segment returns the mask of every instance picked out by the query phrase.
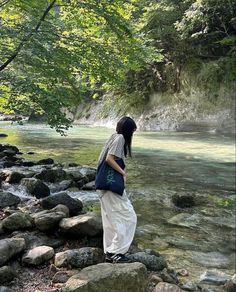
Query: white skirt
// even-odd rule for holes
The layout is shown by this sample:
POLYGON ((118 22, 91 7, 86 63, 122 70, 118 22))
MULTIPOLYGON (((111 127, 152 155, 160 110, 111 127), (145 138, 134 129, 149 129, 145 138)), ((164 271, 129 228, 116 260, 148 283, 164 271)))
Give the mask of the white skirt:
POLYGON ((132 205, 127 195, 125 190, 122 197, 110 191, 97 191, 101 204, 101 211, 103 227, 103 241, 104 253, 125 254, 128 250, 133 240, 135 232, 137 221, 137 217, 132 205))

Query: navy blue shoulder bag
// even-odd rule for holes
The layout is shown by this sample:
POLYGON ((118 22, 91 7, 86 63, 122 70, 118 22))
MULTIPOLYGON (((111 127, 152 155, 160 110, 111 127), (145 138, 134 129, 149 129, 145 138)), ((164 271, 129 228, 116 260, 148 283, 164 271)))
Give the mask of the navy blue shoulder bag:
MULTIPOLYGON (((99 164, 96 175, 95 184, 95 189, 98 190, 109 190, 121 196, 122 196, 125 188, 123 175, 122 175, 111 167, 112 166, 109 166, 105 159, 99 164)), ((124 170, 125 166, 123 159, 119 159, 114 161, 124 170)))

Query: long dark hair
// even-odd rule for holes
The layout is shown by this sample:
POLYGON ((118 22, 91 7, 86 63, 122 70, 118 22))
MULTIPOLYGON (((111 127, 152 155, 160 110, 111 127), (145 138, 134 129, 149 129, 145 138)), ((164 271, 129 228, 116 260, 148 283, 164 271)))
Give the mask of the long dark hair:
POLYGON ((124 149, 124 153, 126 158, 128 153, 131 158, 132 156, 131 149, 132 139, 133 133, 137 128, 136 124, 132 118, 128 117, 124 116, 126 117, 122 117, 118 122, 116 128, 116 132, 123 135, 125 140, 124 149))

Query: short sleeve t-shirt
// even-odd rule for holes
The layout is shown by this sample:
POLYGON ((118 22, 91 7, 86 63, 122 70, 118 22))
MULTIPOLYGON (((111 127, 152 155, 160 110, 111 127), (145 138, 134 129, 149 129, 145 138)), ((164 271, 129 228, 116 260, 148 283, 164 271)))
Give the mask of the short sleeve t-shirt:
POLYGON ((111 136, 107 141, 104 146, 99 157, 98 164, 98 165, 104 160, 108 153, 109 154, 110 154, 123 159, 125 158, 124 153, 124 148, 125 140, 122 134, 113 133, 111 136))

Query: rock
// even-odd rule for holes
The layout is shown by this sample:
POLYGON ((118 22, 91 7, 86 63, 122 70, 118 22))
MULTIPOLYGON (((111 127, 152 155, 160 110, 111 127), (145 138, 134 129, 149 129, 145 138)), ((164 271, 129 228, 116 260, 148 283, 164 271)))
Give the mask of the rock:
POLYGON ((179 280, 178 282, 177 273, 172 269, 170 269, 164 268, 159 274, 163 281, 164 282, 170 283, 173 284, 178 284, 179 280))
POLYGON ((50 185, 51 192, 56 193, 64 191, 71 187, 73 185, 73 181, 71 180, 63 180, 63 181, 55 183, 56 184, 50 185))
POLYGON ((31 167, 37 164, 33 161, 27 161, 29 160, 25 161, 22 162, 22 166, 29 167, 31 167))
POLYGON ((65 218, 60 221, 59 225, 63 233, 76 237, 87 236, 94 236, 100 234, 102 231, 102 223, 101 218, 100 216, 96 214, 91 212, 86 214, 76 216, 69 218, 65 218))
POLYGON ((154 292, 182 292, 182 291, 184 292, 184 290, 181 289, 176 285, 163 282, 159 282, 161 283, 158 283, 154 289, 154 292))
POLYGON ((225 283, 224 288, 226 292, 235 292, 236 290, 236 274, 234 274, 231 279, 230 279, 225 283))
POLYGON ((146 269, 144 265, 140 263, 120 264, 115 264, 104 263, 95 265, 85 268, 78 273, 70 278, 62 289, 63 292, 111 292, 128 292, 133 291, 138 292, 142 292, 146 291, 147 277, 147 273, 146 269))
POLYGON ((83 206, 82 202, 80 200, 71 198, 66 192, 59 192, 41 200, 41 204, 44 209, 50 209, 54 207, 59 204, 63 204, 63 205, 67 206, 70 212, 70 216, 72 216, 76 215, 82 210, 83 206))
POLYGON ((8 239, 4 239, 0 240, 0 266, 1 266, 14 256, 22 252, 25 248, 25 240, 22 238, 6 238, 8 239))
POLYGON ((94 181, 95 180, 96 172, 96 168, 87 167, 84 167, 80 168, 80 173, 88 179, 88 182, 94 181))
POLYGON ((0 137, 3 138, 4 137, 8 137, 8 135, 4 133, 0 133, 0 137))
POLYGON ((180 194, 176 194, 172 196, 172 201, 176 207, 181 208, 190 208, 195 206, 196 204, 194 198, 194 196, 192 195, 180 194))
POLYGON ((18 183, 22 180, 21 179, 25 177, 23 174, 15 171, 9 170, 3 170, 0 174, 1 176, 6 182, 16 184, 14 183, 18 183))
POLYGON ((84 176, 80 173, 80 171, 81 167, 71 167, 63 170, 67 171, 66 172, 68 180, 69 179, 71 179, 76 182, 82 179, 83 179, 84 176))
POLYGON ((23 233, 21 232, 15 232, 15 234, 13 234, 13 238, 23 238, 25 239, 26 249, 28 250, 33 248, 37 246, 41 246, 43 245, 50 246, 54 248, 57 248, 65 244, 65 240, 61 238, 57 238, 56 236, 50 235, 50 237, 45 234, 41 232, 36 230, 37 231, 29 232, 28 231, 23 233))
POLYGON ((24 255, 22 259, 23 263, 24 263, 28 265, 32 265, 36 266, 41 265, 41 264, 46 262, 51 259, 54 255, 54 250, 52 247, 46 246, 38 246, 28 251, 26 255, 24 255))
POLYGON ((28 192, 32 195, 39 199, 39 198, 43 198, 49 196, 50 194, 50 190, 48 186, 44 184, 41 180, 34 178, 23 178, 21 182, 21 185, 25 186, 27 191, 28 192))
POLYGON ((194 260, 195 261, 200 264, 206 267, 213 268, 227 268, 230 262, 230 258, 218 252, 211 252, 207 253, 199 252, 192 252, 192 256, 194 260))
POLYGON ((11 267, 7 266, 2 266, 4 267, 0 267, 0 284, 8 283, 14 279, 16 275, 11 267))
POLYGON ((59 267, 68 267, 83 268, 100 263, 104 261, 104 257, 103 250, 99 248, 87 247, 83 247, 83 248, 64 251, 65 252, 60 252, 55 255, 55 266, 59 267))
POLYGON ((129 255, 129 260, 130 258, 132 262, 140 262, 144 264, 147 268, 148 269, 154 271, 158 271, 163 270, 166 266, 167 268, 167 264, 166 262, 162 256, 157 256, 153 254, 149 254, 145 252, 137 252, 137 253, 129 255))
POLYGON ((156 286, 159 282, 163 282, 162 278, 158 275, 154 274, 150 277, 150 282, 153 282, 156 286))
POLYGON ((230 280, 231 276, 227 274, 217 270, 207 270, 207 271, 203 273, 200 277, 200 283, 204 283, 216 285, 222 285, 226 283, 226 281, 230 280))
POLYGON ((17 206, 21 201, 21 200, 18 196, 11 194, 13 193, 5 192, 0 192, 0 208, 4 208, 10 206, 17 206))
POLYGON ((63 212, 65 215, 65 217, 69 217, 69 208, 66 206, 62 204, 58 204, 57 206, 50 210, 53 212, 63 212))
POLYGON ((192 228, 199 226, 200 222, 201 224, 202 217, 198 214, 191 214, 185 213, 181 213, 176 215, 175 216, 168 220, 168 223, 172 225, 176 225, 185 227, 192 228))
POLYGON ((35 175, 35 178, 39 179, 43 181, 54 183, 55 182, 60 181, 66 178, 66 172, 61 168, 55 168, 53 169, 44 169, 39 173, 35 175))
POLYGON ((183 290, 190 291, 198 291, 199 289, 198 290, 198 285, 195 283, 191 282, 187 282, 183 284, 182 283, 181 287, 183 290))
POLYGON ((0 286, 0 292, 16 292, 14 291, 8 287, 2 286, 0 286))
POLYGON ((40 165, 47 165, 54 164, 54 160, 50 158, 48 158, 40 160, 35 164, 40 165))
POLYGON ((39 212, 36 213, 32 216, 34 219, 35 226, 40 230, 45 232, 48 231, 53 230, 57 228, 61 219, 67 217, 65 213, 65 212, 58 211, 51 209, 53 210, 46 210, 39 212))
POLYGON ((84 185, 83 185, 81 189, 84 190, 95 190, 95 181, 93 181, 88 183, 84 185))
POLYGON ((25 213, 19 212, 15 212, 17 213, 14 213, 2 220, 2 227, 5 229, 13 231, 16 230, 31 228, 33 225, 32 223, 33 221, 30 215, 25 213))
POLYGON ((58 272, 53 276, 52 281, 54 283, 63 283, 67 282, 67 280, 71 277, 67 271, 60 271, 58 272))

